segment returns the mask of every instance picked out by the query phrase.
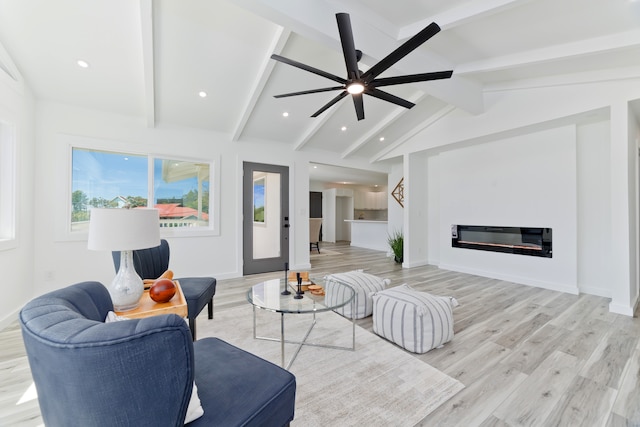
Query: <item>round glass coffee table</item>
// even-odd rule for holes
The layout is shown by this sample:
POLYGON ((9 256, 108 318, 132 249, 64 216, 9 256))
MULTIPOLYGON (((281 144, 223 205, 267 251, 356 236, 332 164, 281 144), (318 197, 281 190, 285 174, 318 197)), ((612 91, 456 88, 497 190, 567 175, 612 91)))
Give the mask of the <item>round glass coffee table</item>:
MULTIPOLYGON (((347 284, 339 283, 340 289, 332 298, 330 303, 321 295, 314 295, 309 291, 305 291, 301 298, 296 298, 295 288, 287 285, 288 294, 283 294, 285 287, 285 279, 273 279, 253 285, 247 292, 247 301, 253 305, 253 338, 274 341, 279 341, 281 345, 281 366, 285 369, 285 343, 291 343, 298 344, 296 351, 286 366, 288 370, 297 356, 303 345, 355 351, 355 319, 352 319, 352 347, 334 346, 307 342, 308 337, 316 323, 316 313, 330 311, 352 303, 352 312, 356 311, 354 305, 355 290, 347 284), (313 320, 308 330, 301 341, 289 341, 285 339, 285 314, 313 314, 313 320), (280 333, 280 338, 258 336, 256 328, 256 308, 279 313, 281 322, 280 333)), ((323 280, 312 279, 311 281, 324 287, 323 280)))

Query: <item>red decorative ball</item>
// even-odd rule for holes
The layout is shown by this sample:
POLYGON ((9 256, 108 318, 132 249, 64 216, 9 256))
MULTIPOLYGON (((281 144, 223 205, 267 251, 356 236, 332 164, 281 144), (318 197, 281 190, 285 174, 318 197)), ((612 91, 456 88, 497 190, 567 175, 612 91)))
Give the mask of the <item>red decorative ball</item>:
POLYGON ((173 281, 168 279, 161 279, 156 280, 153 284, 149 290, 149 295, 152 300, 158 303, 164 303, 170 301, 176 293, 176 287, 173 281))

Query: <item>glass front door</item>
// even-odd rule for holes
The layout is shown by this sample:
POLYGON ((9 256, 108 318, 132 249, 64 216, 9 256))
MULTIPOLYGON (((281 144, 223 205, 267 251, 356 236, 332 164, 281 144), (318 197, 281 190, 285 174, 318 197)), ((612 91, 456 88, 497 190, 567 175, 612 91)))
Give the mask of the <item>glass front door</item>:
POLYGON ((243 275, 282 270, 289 257, 288 171, 288 167, 244 162, 243 194, 243 228, 244 232, 243 245, 243 275))

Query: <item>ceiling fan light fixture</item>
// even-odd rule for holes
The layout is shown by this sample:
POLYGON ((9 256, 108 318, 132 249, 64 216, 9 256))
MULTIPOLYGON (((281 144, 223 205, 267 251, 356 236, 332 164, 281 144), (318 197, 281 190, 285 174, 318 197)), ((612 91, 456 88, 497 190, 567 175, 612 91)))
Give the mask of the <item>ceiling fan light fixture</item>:
POLYGON ((351 94, 359 94, 363 92, 365 88, 363 84, 359 82, 355 82, 350 84, 349 84, 346 89, 351 94))
POLYGON ((381 87, 451 78, 453 70, 379 78, 377 77, 382 74, 403 58, 439 32, 441 29, 434 21, 363 73, 358 69, 358 63, 362 56, 362 52, 356 49, 349 15, 345 13, 337 13, 336 18, 340 40, 346 68, 347 79, 294 60, 286 58, 273 53, 270 58, 336 82, 339 86, 326 87, 275 95, 275 98, 279 98, 340 90, 341 92, 318 110, 311 117, 317 117, 348 95, 352 95, 354 105, 358 121, 365 119, 363 100, 363 94, 409 109, 416 104, 379 89, 381 87))

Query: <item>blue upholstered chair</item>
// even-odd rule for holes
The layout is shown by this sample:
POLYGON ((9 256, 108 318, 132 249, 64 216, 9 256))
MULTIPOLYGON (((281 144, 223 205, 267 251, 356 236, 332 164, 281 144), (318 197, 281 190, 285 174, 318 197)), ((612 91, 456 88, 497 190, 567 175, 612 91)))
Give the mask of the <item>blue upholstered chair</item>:
MULTIPOLYGON (((216 288, 216 279, 209 277, 185 277, 183 278, 175 278, 180 284, 186 300, 188 308, 188 319, 193 339, 196 340, 196 318, 206 305, 208 308, 208 318, 213 319, 213 298, 216 288)), ((142 279, 153 279, 157 278, 161 275, 169 268, 170 252, 169 243, 162 238, 160 246, 152 248, 133 251, 134 267, 142 279)), ((120 263, 120 252, 112 252, 115 269, 118 271, 120 263)))
POLYGON ((99 282, 83 282, 35 298, 21 310, 19 320, 43 419, 47 426, 110 426, 183 426, 194 379, 205 415, 188 424, 192 426, 284 426, 293 420, 296 384, 295 377, 284 369, 216 338, 206 338, 193 342, 186 322, 177 315, 161 315, 140 319, 104 323, 107 314, 113 307, 107 289, 99 282))

